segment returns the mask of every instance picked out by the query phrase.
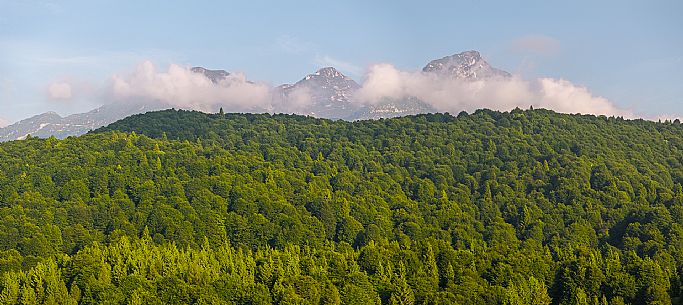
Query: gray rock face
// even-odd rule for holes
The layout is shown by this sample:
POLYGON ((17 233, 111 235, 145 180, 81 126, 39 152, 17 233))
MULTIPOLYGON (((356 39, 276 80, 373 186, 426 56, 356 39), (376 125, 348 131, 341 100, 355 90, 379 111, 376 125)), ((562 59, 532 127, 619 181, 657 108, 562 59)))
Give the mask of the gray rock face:
POLYGON ((203 74, 205 76, 214 83, 218 83, 227 78, 230 74, 230 73, 224 70, 211 70, 201 67, 194 67, 190 69, 192 72, 197 73, 203 74))
POLYGON ((59 128, 61 124, 62 118, 61 116, 54 112, 48 112, 20 121, 4 128, 0 128, 0 142, 12 140, 23 139, 29 134, 33 134, 43 130, 46 132, 54 131, 55 128, 59 128))
POLYGON ((474 80, 499 77, 505 78, 512 77, 510 73, 495 68, 491 66, 483 59, 478 51, 466 51, 429 62, 421 71, 428 73, 435 73, 443 77, 449 77, 466 80, 474 80))
POLYGON ((361 86, 353 80, 332 67, 326 67, 306 76, 306 77, 294 84, 286 84, 275 88, 273 96, 273 112, 280 113, 293 113, 333 119, 345 119, 359 107, 351 102, 351 97, 361 86))
POLYGON ((403 99, 397 99, 385 98, 374 105, 367 106, 358 111, 351 116, 352 120, 361 120, 374 119, 387 118, 436 112, 436 110, 430 105, 414 97, 408 97, 403 99))
POLYGON ((120 103, 116 104, 106 105, 85 113, 75 114, 63 117, 54 112, 47 112, 15 123, 4 128, 0 128, 0 142, 25 139, 29 135, 42 138, 46 138, 52 136, 59 138, 65 138, 71 136, 76 136, 84 134, 91 130, 104 126, 131 115, 160 109, 169 108, 159 104, 127 103, 120 103))

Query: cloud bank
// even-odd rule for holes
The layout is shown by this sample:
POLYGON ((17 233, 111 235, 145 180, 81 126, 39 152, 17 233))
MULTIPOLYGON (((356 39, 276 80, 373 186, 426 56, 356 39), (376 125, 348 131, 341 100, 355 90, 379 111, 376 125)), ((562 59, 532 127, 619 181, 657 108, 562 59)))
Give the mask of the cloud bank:
POLYGON ((286 113, 290 113, 303 114, 310 113, 310 108, 313 104, 313 99, 310 88, 306 87, 296 87, 295 89, 291 90, 288 94, 287 98, 279 101, 275 101, 273 106, 277 106, 278 110, 286 113), (279 102, 279 105, 275 104, 275 103, 279 102))
POLYGON ((508 111, 518 107, 523 109, 532 106, 536 108, 544 108, 567 113, 583 113, 613 115, 631 117, 631 113, 617 107, 605 98, 594 96, 587 88, 575 85, 568 81, 549 78, 543 78, 529 81, 516 76, 509 78, 500 78, 471 81, 439 77, 431 73, 402 71, 389 64, 378 64, 370 67, 365 81, 355 97, 356 101, 367 104, 373 104, 378 102, 384 97, 397 99, 409 97, 415 97, 429 104, 438 111, 456 113, 464 110, 469 112, 482 108, 487 108, 495 110, 508 111))
MULTIPOLYGON (((455 113, 462 111, 470 112, 483 108, 504 111, 509 111, 517 107, 525 109, 530 106, 568 113, 601 114, 633 118, 634 114, 616 106, 605 98, 594 95, 586 88, 561 79, 544 78, 525 80, 518 76, 507 78, 493 78, 475 81, 441 77, 435 74, 418 71, 402 71, 389 64, 377 64, 369 68, 362 86, 353 96, 352 101, 364 105, 373 105, 387 98, 397 99, 415 97, 431 105, 436 111, 455 113)), ((263 112, 275 109, 289 113, 307 113, 314 101, 308 88, 295 89, 287 92, 288 98, 283 100, 284 88, 271 88, 268 84, 248 82, 244 74, 234 73, 217 83, 213 82, 203 74, 193 72, 187 67, 171 64, 166 71, 159 70, 150 61, 141 63, 130 75, 114 75, 107 91, 108 100, 162 103, 170 107, 215 112, 220 107, 229 112, 263 112)), ((50 88, 51 97, 64 99, 71 94, 69 84, 55 83, 50 88)))
POLYGON ((11 123, 7 120, 2 118, 0 118, 0 128, 3 128, 9 125, 11 123))
POLYGON ((116 75, 112 78, 110 94, 115 101, 139 101, 160 102, 178 108, 191 109, 209 112, 215 111, 220 107, 224 107, 226 111, 258 111, 269 108, 271 97, 271 89, 268 85, 249 82, 243 74, 238 73, 230 74, 227 78, 215 83, 202 74, 193 72, 188 68, 175 64, 171 64, 167 71, 159 71, 151 62, 147 61, 138 66, 133 73, 123 76, 116 75))

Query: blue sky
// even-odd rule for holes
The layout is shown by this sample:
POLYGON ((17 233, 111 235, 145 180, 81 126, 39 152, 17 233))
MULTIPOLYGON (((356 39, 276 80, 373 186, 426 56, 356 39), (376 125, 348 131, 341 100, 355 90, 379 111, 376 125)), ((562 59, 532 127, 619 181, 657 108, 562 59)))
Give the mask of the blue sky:
POLYGON ((332 1, 80 1, 0 0, 0 120, 14 121, 49 110, 64 114, 87 111, 102 102, 96 93, 115 74, 128 73, 146 59, 163 68, 171 63, 244 72, 249 79, 277 84, 294 82, 321 67, 333 65, 361 83, 369 65, 388 62, 403 70, 418 70, 430 60, 472 49, 479 50, 492 65, 527 78, 549 77, 568 80, 617 105, 645 117, 683 114, 683 1, 332 1), (50 97, 50 85, 67 81, 73 89, 68 98, 50 97))

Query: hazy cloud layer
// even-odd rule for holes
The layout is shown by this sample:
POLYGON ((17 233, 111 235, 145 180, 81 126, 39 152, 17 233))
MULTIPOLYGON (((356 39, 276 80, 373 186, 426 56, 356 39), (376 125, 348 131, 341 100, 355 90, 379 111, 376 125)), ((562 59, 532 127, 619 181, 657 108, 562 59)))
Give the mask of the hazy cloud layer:
POLYGON ((55 100, 70 100, 72 97, 72 88, 70 84, 66 82, 56 82, 51 84, 48 88, 48 95, 50 99, 55 100))
POLYGON ((243 74, 233 73, 219 83, 214 83, 202 74, 192 72, 189 68, 174 64, 170 65, 167 71, 158 71, 151 62, 147 61, 138 66, 136 70, 131 74, 123 76, 116 75, 112 78, 111 91, 112 98, 117 101, 140 100, 155 102, 161 102, 175 107, 205 111, 216 111, 218 107, 224 107, 226 111, 245 111, 266 109, 270 105, 271 91, 268 85, 248 82, 243 74))
POLYGON ((513 41, 511 45, 512 49, 519 52, 527 53, 529 52, 548 56, 556 54, 560 51, 560 45, 559 41, 551 37, 540 35, 535 35, 531 36, 527 36, 521 37, 513 41))
POLYGON ((2 118, 0 118, 0 128, 2 128, 7 126, 11 123, 7 120, 2 118))
MULTIPOLYGON (((464 110, 470 112, 481 108, 508 111, 517 107, 525 109, 529 107, 544 108, 566 113, 587 113, 634 117, 631 112, 619 108, 605 98, 593 95, 588 89, 565 80, 548 78, 528 80, 517 77, 469 81, 439 77, 434 74, 417 71, 402 71, 389 64, 378 64, 370 67, 361 88, 353 98, 354 102, 369 104, 376 103, 386 97, 397 99, 408 97, 415 97, 429 104, 438 111, 456 113, 464 110)), ((273 88, 265 84, 248 82, 243 74, 233 73, 220 83, 214 83, 202 74, 193 72, 187 67, 171 64, 167 71, 161 71, 148 61, 139 65, 135 71, 127 75, 113 77, 108 90, 109 99, 116 101, 137 101, 160 102, 173 107, 211 112, 216 112, 220 106, 226 111, 268 111, 275 108, 290 113, 307 113, 313 102, 308 88, 299 88, 289 92, 286 100, 281 99, 279 90, 274 96, 273 88)), ((66 83, 55 83, 50 88, 52 98, 69 96, 66 83)))
POLYGON ((310 107, 312 106, 313 102, 311 94, 310 89, 306 87, 296 87, 294 90, 290 91, 287 97, 286 104, 281 106, 279 110, 288 113, 294 113, 301 114, 310 113, 310 107))
POLYGON ((373 104, 379 101, 382 97, 401 98, 412 96, 420 99, 430 104, 438 111, 457 113, 463 110, 470 112, 481 108, 508 111, 518 107, 523 109, 532 106, 536 108, 545 108, 567 113, 587 113, 596 114, 632 116, 629 112, 618 108, 605 98, 593 96, 588 89, 573 84, 569 81, 545 78, 529 81, 518 77, 471 81, 441 78, 429 73, 400 71, 390 64, 379 64, 370 67, 366 80, 355 97, 357 102, 373 104))

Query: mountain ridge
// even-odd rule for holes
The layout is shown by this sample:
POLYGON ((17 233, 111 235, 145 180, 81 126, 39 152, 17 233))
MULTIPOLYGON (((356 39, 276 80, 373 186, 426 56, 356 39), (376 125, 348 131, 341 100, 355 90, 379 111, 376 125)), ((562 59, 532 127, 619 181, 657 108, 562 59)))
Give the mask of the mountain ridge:
MULTIPOLYGON (((354 101, 353 96, 362 86, 332 66, 321 68, 292 84, 284 84, 274 87, 271 92, 271 105, 263 112, 299 114, 331 119, 340 119, 349 121, 385 118, 423 113, 437 112, 432 106, 414 97, 398 99, 385 98, 374 104, 365 104, 354 101)), ((131 115, 151 110, 158 110, 172 107, 163 103, 135 102, 107 104, 87 112, 74 114, 62 117, 53 112, 44 113, 20 121, 0 129, 0 142, 22 139, 28 135, 40 137, 54 136, 60 138, 79 135, 131 115)), ((468 80, 477 80, 494 77, 510 77, 510 73, 494 68, 483 59, 478 51, 466 51, 431 61, 422 69, 423 73, 432 73, 440 77, 447 77, 468 80)), ((214 84, 220 85, 232 75, 226 70, 214 70, 196 66, 189 70, 204 76, 214 84)), ((260 112, 260 109, 252 111, 260 112)))
POLYGON ((273 112, 292 113, 302 114, 334 119, 345 119, 359 106, 351 102, 352 95, 361 87, 356 81, 343 74, 333 67, 324 67, 310 74, 293 84, 284 84, 275 88, 273 96, 273 112))

